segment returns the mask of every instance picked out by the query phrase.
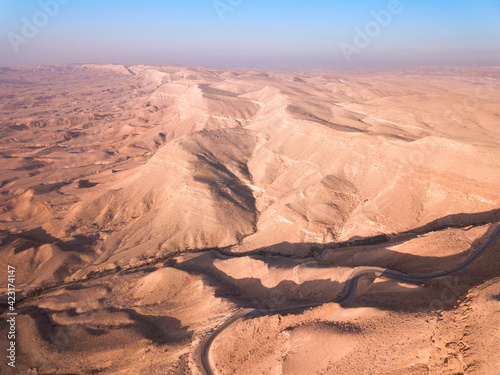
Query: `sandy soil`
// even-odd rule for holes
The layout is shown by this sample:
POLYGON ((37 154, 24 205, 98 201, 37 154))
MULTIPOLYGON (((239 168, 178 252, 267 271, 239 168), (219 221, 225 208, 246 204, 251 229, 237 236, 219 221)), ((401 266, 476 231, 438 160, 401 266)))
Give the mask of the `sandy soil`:
MULTIPOLYGON (((2 365, 1 373, 47 374, 200 374, 197 352, 203 340, 239 308, 271 309, 325 301, 325 305, 296 314, 265 316, 234 323, 215 340, 212 351, 213 365, 220 374, 497 374, 500 364, 496 349, 500 343, 500 245, 497 241, 471 268, 452 276, 417 285, 381 278, 361 278, 355 298, 340 306, 334 303, 354 269, 365 266, 389 268, 412 274, 428 274, 457 266, 486 241, 500 220, 500 67, 428 67, 297 72, 270 72, 163 66, 67 65, 0 69, 0 267, 15 266, 17 290, 17 370, 2 365)), ((0 323, 2 349, 6 346, 6 275, 0 286, 3 318, 0 323)))

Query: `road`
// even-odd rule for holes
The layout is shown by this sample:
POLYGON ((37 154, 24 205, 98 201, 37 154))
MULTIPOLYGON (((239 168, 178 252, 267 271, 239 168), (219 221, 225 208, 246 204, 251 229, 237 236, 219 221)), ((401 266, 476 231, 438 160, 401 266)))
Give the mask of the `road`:
MULTIPOLYGON (((468 259, 458 266, 451 269, 432 274, 419 276, 415 275, 409 275, 396 271, 388 269, 376 267, 364 267, 356 269, 350 276, 342 293, 334 302, 339 303, 345 302, 354 296, 358 280, 363 276, 370 275, 378 277, 388 277, 413 282, 417 282, 426 281, 450 275, 463 270, 467 268, 485 252, 500 236, 500 225, 498 225, 493 233, 488 240, 475 251, 468 259)), ((206 375, 217 375, 212 369, 210 358, 210 350, 214 340, 220 333, 238 320, 253 318, 260 316, 298 312, 310 308, 319 306, 325 303, 315 303, 311 304, 303 305, 271 310, 245 309, 240 310, 233 315, 223 324, 204 340, 199 351, 199 360, 206 375)))

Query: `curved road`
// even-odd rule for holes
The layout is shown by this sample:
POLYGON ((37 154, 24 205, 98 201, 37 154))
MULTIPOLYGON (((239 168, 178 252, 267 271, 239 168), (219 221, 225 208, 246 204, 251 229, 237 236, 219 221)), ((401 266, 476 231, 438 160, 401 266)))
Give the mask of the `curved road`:
MULTIPOLYGON (((489 239, 481 246, 464 262, 458 266, 449 270, 444 271, 428 275, 416 276, 409 275, 388 269, 376 267, 364 267, 356 269, 350 276, 342 293, 334 302, 338 303, 342 303, 348 300, 354 295, 358 280, 363 276, 368 275, 383 276, 406 281, 415 282, 426 281, 441 277, 447 276, 465 269, 481 256, 500 236, 500 225, 498 225, 489 239)), ((202 344, 198 354, 199 360, 206 375, 215 375, 210 362, 210 350, 214 340, 221 332, 240 319, 249 318, 254 318, 260 316, 279 314, 295 312, 322 305, 324 303, 314 303, 311 304, 271 310, 246 309, 242 309, 237 312, 207 337, 202 344)))

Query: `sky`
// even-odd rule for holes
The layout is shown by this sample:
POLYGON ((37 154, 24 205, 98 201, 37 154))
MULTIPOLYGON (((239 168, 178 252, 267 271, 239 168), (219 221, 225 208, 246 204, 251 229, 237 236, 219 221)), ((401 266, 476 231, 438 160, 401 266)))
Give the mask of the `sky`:
POLYGON ((78 63, 97 63, 175 65, 263 68, 321 68, 338 66, 427 65, 500 65, 500 0, 290 0, 154 0, 150 1, 112 0, 0 0, 0 66, 78 63))

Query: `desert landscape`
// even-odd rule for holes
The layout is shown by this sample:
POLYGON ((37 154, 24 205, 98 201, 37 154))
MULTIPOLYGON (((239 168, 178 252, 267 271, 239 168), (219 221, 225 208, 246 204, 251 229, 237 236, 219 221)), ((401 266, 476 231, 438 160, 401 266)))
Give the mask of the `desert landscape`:
POLYGON ((75 64, 0 68, 0 259, 2 270, 0 336, 4 353, 9 351, 8 266, 15 268, 16 367, 2 366, 1 374, 249 374, 254 375, 365 374, 499 374, 500 370, 500 67, 418 67, 383 68, 355 67, 326 70, 263 70, 141 65, 75 64))

